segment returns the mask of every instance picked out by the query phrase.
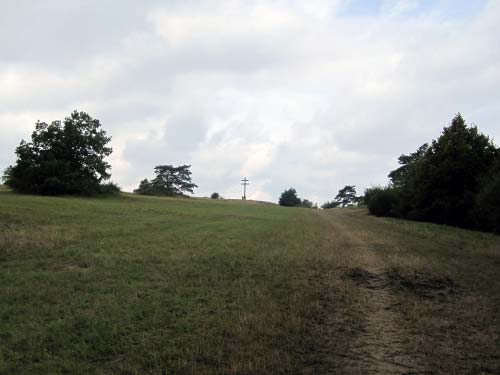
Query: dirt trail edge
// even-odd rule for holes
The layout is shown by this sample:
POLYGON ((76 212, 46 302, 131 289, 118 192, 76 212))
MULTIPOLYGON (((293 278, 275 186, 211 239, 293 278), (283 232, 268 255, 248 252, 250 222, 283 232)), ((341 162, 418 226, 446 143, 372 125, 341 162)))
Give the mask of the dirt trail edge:
POLYGON ((370 243, 354 233, 352 229, 334 220, 330 220, 331 224, 336 236, 352 250, 357 252, 352 256, 355 260, 344 276, 346 282, 352 282, 352 286, 361 297, 361 303, 357 308, 361 310, 364 321, 362 322, 361 327, 351 342, 349 355, 343 361, 344 370, 346 374, 430 374, 423 361, 405 348, 404 341, 412 334, 403 328, 401 316, 397 308, 397 300, 391 289, 387 279, 385 265, 378 252, 379 250, 370 247, 370 243))

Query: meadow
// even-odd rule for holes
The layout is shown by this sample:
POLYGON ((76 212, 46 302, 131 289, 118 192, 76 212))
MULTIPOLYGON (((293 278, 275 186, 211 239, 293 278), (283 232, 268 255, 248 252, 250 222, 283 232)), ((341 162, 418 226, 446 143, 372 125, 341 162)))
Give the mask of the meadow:
POLYGON ((361 208, 318 210, 235 201, 149 197, 126 194, 111 198, 45 197, 15 194, 5 189, 0 192, 0 374, 374 374, 489 374, 500 373, 500 236, 443 226, 370 216, 361 208))

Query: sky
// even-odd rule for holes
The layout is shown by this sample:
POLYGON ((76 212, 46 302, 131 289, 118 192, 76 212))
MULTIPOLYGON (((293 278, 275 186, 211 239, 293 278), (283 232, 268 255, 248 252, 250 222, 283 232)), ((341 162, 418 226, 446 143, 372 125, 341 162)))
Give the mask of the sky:
POLYGON ((3 0, 0 15, 0 171, 15 162, 15 148, 22 139, 28 140, 37 120, 48 122, 65 119, 74 109, 90 113, 112 137, 111 179, 126 191, 132 191, 143 178, 154 178, 153 167, 162 164, 190 164, 197 197, 219 192, 225 198, 241 198, 241 178, 250 179, 247 198, 276 202, 282 190, 293 186, 301 197, 320 203, 331 200, 344 185, 355 185, 359 193, 369 186, 386 184, 388 171, 396 168, 398 157, 437 137, 458 112, 499 144, 500 125, 500 0, 276 0, 177 1, 93 0, 3 0))

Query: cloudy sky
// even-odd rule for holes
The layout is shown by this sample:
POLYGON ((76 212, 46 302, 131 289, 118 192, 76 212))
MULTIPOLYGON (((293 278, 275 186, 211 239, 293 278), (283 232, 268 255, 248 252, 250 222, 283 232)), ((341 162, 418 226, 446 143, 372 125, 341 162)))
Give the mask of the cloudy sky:
POLYGON ((49 122, 66 117, 73 109, 84 110, 100 120, 105 130, 113 137, 112 180, 130 192, 142 178, 152 176, 155 164, 192 164, 193 179, 199 186, 195 195, 205 196, 215 191, 230 199, 242 196, 239 180, 246 175, 250 180, 249 197, 274 202, 285 188, 295 186, 300 196, 321 203, 332 198, 345 184, 355 184, 360 191, 373 184, 385 184, 387 173, 397 166, 397 157, 438 136, 457 111, 498 142, 500 134, 500 0, 344 0, 214 1, 58 0, 2 0, 0 16, 0 170, 15 162, 14 149, 23 138, 28 140, 36 120, 49 122))

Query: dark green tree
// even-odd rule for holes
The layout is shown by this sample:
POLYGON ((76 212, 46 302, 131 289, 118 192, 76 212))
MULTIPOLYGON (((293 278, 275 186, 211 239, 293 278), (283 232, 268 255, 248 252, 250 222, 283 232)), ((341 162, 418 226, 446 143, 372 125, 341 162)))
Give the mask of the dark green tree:
POLYGON ((141 181, 138 189, 134 190, 134 193, 145 195, 183 196, 185 192, 193 193, 195 188, 198 187, 196 184, 192 183, 191 176, 190 165, 182 165, 177 167, 170 165, 158 165, 154 169, 156 176, 152 181, 145 179, 141 181))
POLYGON ((452 121, 451 125, 444 128, 442 135, 434 141, 424 155, 415 164, 411 174, 402 192, 402 199, 406 214, 409 218, 459 226, 469 227, 473 226, 473 212, 475 204, 475 198, 481 188, 482 183, 491 169, 498 155, 498 150, 489 138, 478 131, 477 127, 467 125, 459 113, 452 121))
POLYGON ((281 195, 279 199, 279 205, 292 207, 301 205, 301 200, 297 195, 296 191, 293 187, 289 189, 284 191, 281 195))
POLYGON ((307 199, 302 199, 301 204, 302 207, 311 208, 313 208, 314 204, 313 202, 307 199))
POLYGON ((222 198, 219 193, 215 192, 211 194, 210 198, 213 199, 220 199, 222 198))
MULTIPOLYGON (((54 195, 61 194, 80 194, 89 195, 99 193, 102 187, 101 183, 110 177, 108 171, 111 167, 104 159, 112 153, 112 149, 107 145, 111 139, 101 127, 99 120, 92 118, 88 113, 75 111, 63 121, 54 121, 49 124, 40 121, 36 123, 35 130, 31 136, 31 142, 22 141, 16 149, 17 160, 15 165, 8 167, 4 174, 5 183, 16 191, 23 193, 54 195)), ((117 189, 116 185, 111 184, 106 186, 117 189)))
POLYGON ((365 190, 364 203, 366 204, 370 214, 378 216, 397 216, 398 212, 397 210, 398 208, 400 198, 400 194, 399 190, 392 186, 386 187, 372 187, 365 190))
POLYGON ((429 144, 425 143, 417 149, 417 151, 408 155, 401 155, 398 159, 398 163, 402 166, 395 170, 390 172, 388 176, 391 181, 391 184, 396 188, 400 188, 404 187, 407 183, 412 171, 412 168, 418 160, 419 160, 423 157, 429 148, 429 144))
POLYGON ((480 229, 494 232, 500 235, 500 174, 498 174, 486 180, 476 199, 475 217, 477 226, 480 229))
POLYGON ((321 207, 324 209, 329 209, 338 207, 340 204, 340 203, 333 201, 326 201, 321 207))
POLYGON ((338 205, 339 206, 343 207, 352 206, 356 204, 357 200, 355 186, 353 185, 348 185, 341 189, 340 189, 337 195, 334 199, 334 200, 338 205))

